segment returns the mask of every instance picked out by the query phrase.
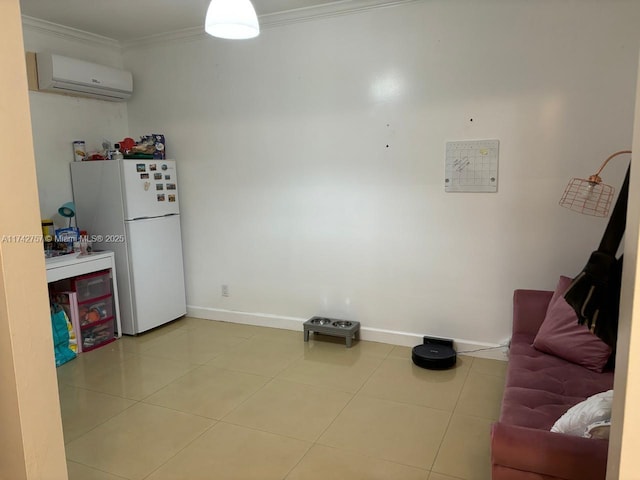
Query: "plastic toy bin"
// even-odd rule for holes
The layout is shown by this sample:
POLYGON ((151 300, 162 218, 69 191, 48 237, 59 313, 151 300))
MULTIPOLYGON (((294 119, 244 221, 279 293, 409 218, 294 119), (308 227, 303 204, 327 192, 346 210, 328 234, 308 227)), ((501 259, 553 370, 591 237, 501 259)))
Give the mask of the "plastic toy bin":
POLYGON ((111 294, 109 295, 78 303, 78 311, 80 323, 83 327, 86 325, 113 317, 113 298, 111 294))
POLYGON ((61 280, 50 284, 50 292, 55 301, 66 306, 78 340, 79 352, 86 352, 102 346, 115 340, 115 320, 114 313, 115 309, 111 286, 110 269, 61 280))
POLYGON ((80 303, 110 294, 111 294, 111 284, 109 270, 92 274, 76 277, 74 289, 77 294, 79 304, 80 303))
POLYGON ((89 351, 102 346, 115 340, 114 333, 114 318, 92 323, 81 328, 82 346, 83 352, 89 351))
POLYGON ((106 270, 98 272, 79 276, 58 281, 52 284, 54 291, 58 292, 63 291, 72 291, 76 293, 78 303, 83 303, 87 301, 99 298, 111 294, 111 279, 109 270, 106 270))

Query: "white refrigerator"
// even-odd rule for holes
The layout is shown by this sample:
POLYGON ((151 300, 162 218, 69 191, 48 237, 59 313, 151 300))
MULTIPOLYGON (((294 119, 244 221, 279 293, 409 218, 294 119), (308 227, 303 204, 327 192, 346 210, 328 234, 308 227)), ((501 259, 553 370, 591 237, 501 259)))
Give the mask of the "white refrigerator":
POLYGON ((175 161, 155 159, 136 160, 126 159, 122 160, 71 162, 71 173, 77 223, 80 230, 86 230, 93 243, 93 249, 110 250, 115 252, 117 279, 119 292, 122 333, 134 335, 151 329, 178 318, 186 314, 186 306, 179 207, 179 194, 175 161))

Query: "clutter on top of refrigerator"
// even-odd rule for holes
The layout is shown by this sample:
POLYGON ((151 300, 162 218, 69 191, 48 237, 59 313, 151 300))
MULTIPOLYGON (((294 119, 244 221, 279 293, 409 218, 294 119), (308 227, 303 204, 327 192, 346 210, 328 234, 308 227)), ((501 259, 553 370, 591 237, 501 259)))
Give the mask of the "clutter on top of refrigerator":
POLYGON ((164 135, 160 134, 150 134, 141 136, 139 142, 135 142, 132 138, 126 138, 119 142, 120 150, 124 156, 125 159, 166 159, 166 144, 164 135))
POLYGON ((141 136, 137 143, 133 138, 126 137, 119 142, 112 143, 108 140, 102 141, 102 150, 88 152, 84 141, 73 141, 75 161, 108 160, 115 160, 123 158, 128 159, 166 159, 166 143, 164 134, 149 134, 141 136))
POLYGON ((77 140, 72 142, 74 158, 74 161, 81 161, 85 160, 86 156, 86 147, 85 142, 81 140, 77 140))

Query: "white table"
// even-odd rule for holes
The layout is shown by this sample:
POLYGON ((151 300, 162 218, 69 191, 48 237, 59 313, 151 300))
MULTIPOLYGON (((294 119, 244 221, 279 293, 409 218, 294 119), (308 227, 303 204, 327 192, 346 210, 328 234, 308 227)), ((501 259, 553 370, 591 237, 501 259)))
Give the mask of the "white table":
POLYGON ((102 251, 89 254, 71 254, 54 257, 46 258, 46 275, 48 283, 63 279, 74 277, 103 270, 110 269, 113 288, 112 296, 113 294, 115 316, 117 328, 117 336, 121 337, 122 335, 116 274, 115 257, 114 252, 110 251, 102 251))

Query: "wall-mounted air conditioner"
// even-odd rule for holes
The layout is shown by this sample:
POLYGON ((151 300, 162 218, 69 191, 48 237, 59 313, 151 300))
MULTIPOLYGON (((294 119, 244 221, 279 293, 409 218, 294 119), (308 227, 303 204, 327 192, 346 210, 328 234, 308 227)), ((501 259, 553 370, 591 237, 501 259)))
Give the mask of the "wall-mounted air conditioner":
POLYGON ((86 96, 112 101, 125 101, 131 96, 133 89, 133 81, 131 72, 50 53, 36 53, 39 90, 86 96))

